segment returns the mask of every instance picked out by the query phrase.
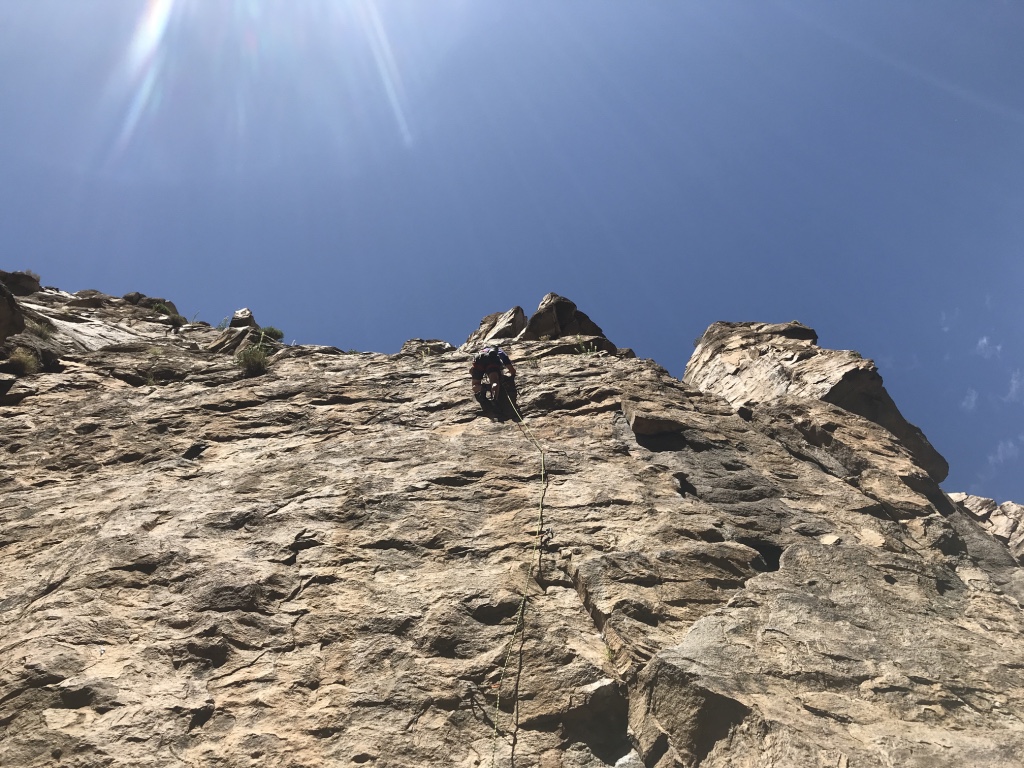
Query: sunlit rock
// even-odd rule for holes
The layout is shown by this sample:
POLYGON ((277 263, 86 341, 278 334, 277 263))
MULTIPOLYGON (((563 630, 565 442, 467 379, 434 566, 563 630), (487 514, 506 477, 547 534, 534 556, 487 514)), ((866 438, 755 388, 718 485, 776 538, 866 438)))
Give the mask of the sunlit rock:
MULTIPOLYGON (((410 339, 396 355, 267 343, 254 323, 219 330, 201 322, 170 326, 167 303, 48 289, 11 300, 28 327, 0 342, 0 358, 22 344, 51 357, 31 376, 0 375, 0 667, 0 766, 528 766, 590 768, 861 766, 1019 766, 1024 740, 1024 578, 1019 564, 1020 506, 946 496, 937 486, 935 462, 888 408, 874 367, 852 354, 821 350, 803 325, 714 325, 698 346, 685 382, 616 348, 568 299, 548 295, 526 330, 500 340, 517 365, 522 422, 491 420, 472 397, 467 374, 472 354, 440 340, 410 339), (258 376, 244 370, 238 352, 248 346, 265 355, 258 376), (861 405, 870 396, 886 406, 876 413, 861 405)), ((515 315, 487 327, 515 328, 515 315)))

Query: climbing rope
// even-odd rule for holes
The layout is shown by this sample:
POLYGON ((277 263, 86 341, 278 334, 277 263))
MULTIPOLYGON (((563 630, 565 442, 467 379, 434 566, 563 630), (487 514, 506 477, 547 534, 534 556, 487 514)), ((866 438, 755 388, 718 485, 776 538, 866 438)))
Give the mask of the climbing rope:
MULTIPOLYGON (((525 422, 521 413, 503 386, 501 392, 515 413, 520 431, 538 450, 540 459, 540 477, 542 488, 538 508, 538 519, 536 533, 528 567, 526 571, 521 600, 519 604, 497 686, 493 726, 491 765, 495 765, 501 698, 501 691, 511 658, 517 635, 520 635, 520 649, 525 641, 525 616, 529 590, 529 583, 533 575, 535 561, 539 575, 541 564, 541 549, 544 526, 544 505, 548 484, 546 468, 546 452, 533 432, 525 422)), ((514 725, 518 723, 518 695, 521 673, 520 669, 515 688, 515 701, 512 712, 514 725)))

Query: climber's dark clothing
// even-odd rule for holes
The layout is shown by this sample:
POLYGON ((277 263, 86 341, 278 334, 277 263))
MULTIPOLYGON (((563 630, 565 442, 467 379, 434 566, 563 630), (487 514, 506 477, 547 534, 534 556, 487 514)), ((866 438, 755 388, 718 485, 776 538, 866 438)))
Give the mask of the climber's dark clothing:
POLYGON ((499 400, 499 393, 502 387, 501 382, 503 378, 505 382, 506 399, 511 403, 515 398, 515 368, 507 354, 498 348, 487 347, 475 356, 470 371, 474 396, 485 411, 500 407, 499 400), (503 369, 507 369, 509 374, 507 378, 502 376, 503 369), (489 383, 485 386, 483 380, 485 375, 489 383))
POLYGON ((486 348, 476 355, 470 370, 471 378, 474 384, 480 383, 484 375, 499 375, 506 366, 514 376, 514 368, 508 355, 499 348, 486 348))

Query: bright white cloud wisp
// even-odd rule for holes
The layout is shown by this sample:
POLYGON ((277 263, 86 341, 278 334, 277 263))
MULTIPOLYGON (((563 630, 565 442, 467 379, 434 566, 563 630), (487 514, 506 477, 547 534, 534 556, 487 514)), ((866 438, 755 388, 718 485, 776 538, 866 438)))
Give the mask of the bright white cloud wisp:
POLYGON ((1024 373, 1020 370, 1015 370, 1011 375, 1008 393, 1004 399, 1008 401, 1019 401, 1024 400, 1024 373))
POLYGON ((988 462, 991 466, 996 467, 1017 459, 1020 455, 1020 451, 1015 441, 1011 439, 1003 440, 998 443, 994 452, 988 456, 988 462))
POLYGON ((961 403, 961 408, 968 412, 974 411, 977 405, 978 393, 971 387, 967 392, 961 403))
POLYGON ((988 336, 982 336, 978 341, 975 348, 975 353, 986 359, 992 359, 998 357, 1001 353, 1002 349, 1002 345, 991 342, 988 336))

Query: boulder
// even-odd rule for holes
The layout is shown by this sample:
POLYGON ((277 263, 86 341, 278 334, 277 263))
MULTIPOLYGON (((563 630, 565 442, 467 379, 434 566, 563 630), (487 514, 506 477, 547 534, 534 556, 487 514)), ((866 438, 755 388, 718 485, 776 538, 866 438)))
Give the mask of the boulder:
POLYGON ((258 326, 251 311, 247 308, 242 308, 234 312, 229 324, 229 328, 254 328, 258 326))
POLYGON ((9 291, 16 296, 27 296, 42 290, 39 276, 30 271, 21 271, 9 272, 0 270, 0 283, 6 286, 9 291))

